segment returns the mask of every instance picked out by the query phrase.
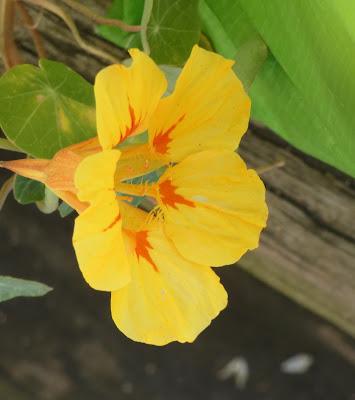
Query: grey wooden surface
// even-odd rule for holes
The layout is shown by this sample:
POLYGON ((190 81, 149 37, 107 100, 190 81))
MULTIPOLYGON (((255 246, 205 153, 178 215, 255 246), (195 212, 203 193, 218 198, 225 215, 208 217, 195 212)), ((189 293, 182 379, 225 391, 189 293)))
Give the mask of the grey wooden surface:
MULTIPOLYGON (((299 303, 327 319, 351 335, 355 336, 355 188, 354 181, 324 165, 297 152, 266 129, 253 125, 249 132, 242 141, 240 152, 251 167, 262 167, 280 160, 285 160, 285 167, 264 173, 263 178, 268 190, 267 200, 270 210, 268 226, 262 236, 260 248, 244 257, 238 264, 244 269, 299 303)), ((75 43, 71 34, 60 19, 45 12, 39 24, 39 29, 43 36, 46 50, 49 58, 64 62, 91 81, 99 69, 105 65, 102 61, 79 48, 75 43)), ((84 38, 90 43, 103 49, 116 57, 122 57, 124 53, 95 35, 93 26, 78 15, 73 13, 84 38)), ((16 30, 16 40, 27 62, 37 62, 32 43, 23 27, 16 30)), ((106 1, 90 1, 84 3, 102 13, 106 1)))

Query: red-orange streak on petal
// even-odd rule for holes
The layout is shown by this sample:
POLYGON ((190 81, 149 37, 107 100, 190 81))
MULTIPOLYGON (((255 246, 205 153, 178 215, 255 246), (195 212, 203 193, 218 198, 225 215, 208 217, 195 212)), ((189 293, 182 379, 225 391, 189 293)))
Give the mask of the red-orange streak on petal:
POLYGON ((136 254, 138 258, 142 257, 152 265, 153 269, 157 272, 159 272, 158 268, 152 259, 150 255, 149 250, 153 248, 149 242, 148 239, 148 231, 139 231, 135 233, 136 244, 135 249, 136 254))
POLYGON ((125 132, 122 136, 120 141, 122 142, 123 141, 128 137, 134 133, 138 127, 141 121, 140 118, 136 121, 136 118, 133 107, 129 104, 129 111, 131 122, 130 126, 127 127, 125 132))
POLYGON ((169 146, 170 143, 172 139, 169 135, 183 119, 184 119, 185 115, 182 115, 174 124, 165 131, 164 132, 160 132, 156 134, 153 140, 153 146, 158 153, 162 154, 166 154, 168 150, 169 146))
POLYGON ((171 180, 168 179, 159 184, 159 191, 161 199, 162 202, 166 205, 171 207, 175 209, 177 209, 177 204, 182 204, 186 205, 190 207, 195 207, 195 204, 191 201, 176 193, 176 191, 177 187, 172 184, 171 180))
POLYGON ((121 217, 121 216, 119 213, 112 222, 107 227, 103 229, 103 232, 105 232, 112 228, 112 227, 120 221, 121 217))

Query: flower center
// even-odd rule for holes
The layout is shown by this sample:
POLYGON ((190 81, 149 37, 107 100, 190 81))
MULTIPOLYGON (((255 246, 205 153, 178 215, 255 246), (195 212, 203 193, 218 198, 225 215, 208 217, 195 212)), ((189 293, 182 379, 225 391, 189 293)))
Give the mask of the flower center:
POLYGON ((165 163, 151 152, 148 143, 144 144, 137 144, 121 150, 122 152, 120 160, 118 161, 115 175, 115 189, 118 196, 123 200, 127 201, 134 206, 141 206, 144 202, 144 208, 149 211, 156 206, 156 193, 154 188, 154 184, 166 169, 165 163))

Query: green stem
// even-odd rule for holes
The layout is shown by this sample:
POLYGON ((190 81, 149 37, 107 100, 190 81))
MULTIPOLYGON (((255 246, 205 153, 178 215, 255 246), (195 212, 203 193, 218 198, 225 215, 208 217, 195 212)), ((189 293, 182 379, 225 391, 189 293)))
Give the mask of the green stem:
POLYGON ((67 26, 70 30, 74 38, 81 48, 88 52, 97 56, 111 63, 120 63, 120 60, 100 48, 98 48, 86 42, 81 36, 79 31, 73 18, 59 6, 55 3, 48 0, 24 0, 28 3, 38 6, 47 10, 56 15, 64 21, 67 26))
POLYGON ((150 19, 153 7, 153 4, 154 0, 145 0, 142 18, 141 23, 141 27, 142 27, 141 31, 140 31, 142 44, 144 52, 149 55, 150 53, 150 48, 147 37, 147 26, 150 19))
POLYGON ((90 19, 94 22, 98 24, 102 24, 111 26, 115 26, 124 31, 129 32, 138 32, 141 30, 141 26, 133 25, 128 25, 123 21, 115 19, 106 18, 96 14, 89 8, 85 6, 82 2, 79 2, 75 0, 62 0, 64 3, 74 10, 90 19))
POLYGON ((0 189, 0 212, 3 207, 8 196, 13 188, 15 178, 15 174, 5 181, 5 182, 0 189))
POLYGON ((16 152, 25 153, 21 150, 8 140, 3 138, 0 138, 0 149, 12 151, 16 152))

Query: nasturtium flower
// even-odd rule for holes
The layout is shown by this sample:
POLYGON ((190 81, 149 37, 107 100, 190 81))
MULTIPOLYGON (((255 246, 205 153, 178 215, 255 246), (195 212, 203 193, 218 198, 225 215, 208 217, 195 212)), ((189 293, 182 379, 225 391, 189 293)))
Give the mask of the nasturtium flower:
POLYGON ((191 342, 227 304, 227 295, 217 276, 207 264, 190 262, 181 255, 163 231, 163 222, 158 218, 149 220, 146 212, 127 204, 123 196, 117 196, 115 190, 114 176, 121 155, 119 150, 107 150, 87 158, 80 164, 76 173, 75 182, 78 189, 78 195, 81 200, 90 202, 90 206, 76 218, 73 239, 73 243, 83 275, 92 286, 99 289, 112 291, 111 305, 112 317, 121 331, 134 340, 151 344, 162 345, 175 340, 182 342, 191 342))
MULTIPOLYGON (((95 90, 98 138, 84 144, 72 146, 73 160, 61 171, 58 159, 64 160, 69 153, 64 149, 52 160, 22 160, 22 162, 43 162, 44 166, 28 176, 40 180, 76 208, 79 214, 75 222, 73 243, 80 268, 88 284, 97 290, 111 291, 111 309, 113 320, 121 331, 133 340, 159 345, 174 341, 191 342, 227 304, 227 295, 217 276, 211 268, 234 263, 246 252, 257 247, 261 230, 265 227, 267 216, 264 185, 255 171, 248 169, 235 150, 247 128, 250 114, 250 100, 232 69, 233 62, 218 55, 195 46, 170 95, 166 95, 167 82, 164 74, 146 54, 136 49, 131 50, 132 64, 128 67, 121 65, 110 66, 100 71, 95 80, 95 90), (151 205, 150 213, 134 206, 133 198, 138 197, 148 199, 151 205), (140 138, 148 137, 144 144, 136 144, 135 137, 140 138)), ((20 171, 11 163, 11 170, 26 175, 24 168, 20 171)))

